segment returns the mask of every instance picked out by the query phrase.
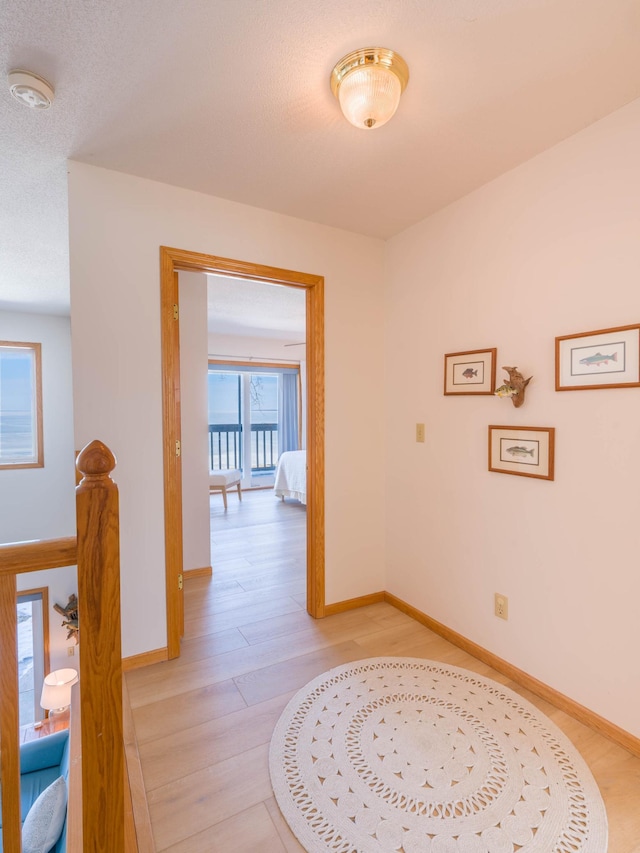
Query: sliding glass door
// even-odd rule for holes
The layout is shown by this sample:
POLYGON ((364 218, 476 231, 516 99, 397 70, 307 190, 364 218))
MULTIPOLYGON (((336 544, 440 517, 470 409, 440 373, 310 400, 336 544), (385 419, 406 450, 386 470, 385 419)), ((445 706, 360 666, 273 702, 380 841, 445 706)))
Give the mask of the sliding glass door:
POLYGON ((280 452, 298 448, 298 369, 259 368, 218 365, 209 367, 209 465, 212 470, 236 468, 242 470, 242 488, 273 485, 276 468, 280 452))
POLYGON ((242 374, 209 370, 208 379, 208 418, 209 440, 209 470, 243 469, 242 418, 242 374))
POLYGON ((249 390, 249 416, 251 472, 251 485, 272 485, 274 481, 274 474, 279 454, 278 447, 278 394, 279 378, 278 374, 249 373, 244 376, 249 390))

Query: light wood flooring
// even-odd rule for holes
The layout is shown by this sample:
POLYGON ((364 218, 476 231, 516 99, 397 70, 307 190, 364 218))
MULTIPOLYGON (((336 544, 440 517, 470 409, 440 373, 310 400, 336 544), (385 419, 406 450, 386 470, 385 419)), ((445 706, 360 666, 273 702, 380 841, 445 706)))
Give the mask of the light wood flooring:
POLYGON ((197 578, 185 584, 185 634, 181 658, 128 673, 127 678, 156 848, 177 853, 291 853, 302 850, 279 813, 269 782, 268 751, 273 726, 293 693, 322 671, 352 660, 390 654, 424 657, 469 669, 507 685, 540 708, 568 735, 587 761, 604 797, 609 819, 609 853, 640 853, 640 760, 528 692, 384 602, 315 621, 305 613, 305 509, 296 502, 280 502, 271 491, 244 492, 242 504, 231 494, 226 514, 219 494, 211 497, 213 579, 197 578))

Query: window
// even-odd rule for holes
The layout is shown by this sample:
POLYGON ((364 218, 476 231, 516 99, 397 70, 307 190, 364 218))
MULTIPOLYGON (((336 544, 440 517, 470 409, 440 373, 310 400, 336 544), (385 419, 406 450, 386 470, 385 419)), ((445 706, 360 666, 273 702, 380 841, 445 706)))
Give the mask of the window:
POLYGON ((41 345, 37 343, 9 342, 0 341, 0 468, 43 467, 41 360, 41 345))
POLYGON ((43 712, 40 706, 41 691, 44 678, 48 671, 48 597, 46 588, 18 592, 17 605, 18 676, 19 680, 19 721, 21 726, 31 724, 43 718, 43 712))
POLYGON ((247 367, 210 362, 208 384, 209 442, 209 466, 211 470, 226 469, 241 469, 243 473, 242 488, 272 485, 279 455, 284 451, 299 449, 298 418, 299 395, 298 391, 299 371, 297 367, 251 365, 247 367))
POLYGON ((209 370, 208 379, 209 460, 209 470, 236 469, 243 469, 242 424, 242 403, 243 391, 241 374, 209 370))

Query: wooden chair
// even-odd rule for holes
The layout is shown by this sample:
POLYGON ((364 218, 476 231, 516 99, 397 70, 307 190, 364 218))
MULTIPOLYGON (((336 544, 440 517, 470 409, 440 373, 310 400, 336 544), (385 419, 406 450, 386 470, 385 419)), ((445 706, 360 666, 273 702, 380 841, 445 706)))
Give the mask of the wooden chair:
POLYGON ((220 491, 222 492, 224 507, 226 511, 227 507, 227 489, 237 487, 238 497, 240 501, 242 500, 241 489, 241 480, 242 474, 240 470, 236 469, 231 469, 227 470, 210 471, 210 493, 220 491))

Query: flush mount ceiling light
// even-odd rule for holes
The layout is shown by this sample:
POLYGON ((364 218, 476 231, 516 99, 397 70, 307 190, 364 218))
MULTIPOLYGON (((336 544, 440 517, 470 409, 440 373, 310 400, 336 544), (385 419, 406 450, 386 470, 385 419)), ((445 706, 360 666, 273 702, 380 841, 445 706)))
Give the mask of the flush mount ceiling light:
POLYGON ((50 107, 54 98, 54 90, 50 83, 40 76, 25 70, 17 69, 10 72, 8 76, 9 85, 12 96, 25 105, 33 109, 46 109, 50 107))
POLYGON ((384 48, 366 48, 356 50, 343 57, 334 68, 331 75, 331 88, 339 102, 343 113, 349 122, 358 128, 371 129, 382 127, 396 112, 401 96, 408 82, 409 72, 406 62, 394 51, 384 48))

